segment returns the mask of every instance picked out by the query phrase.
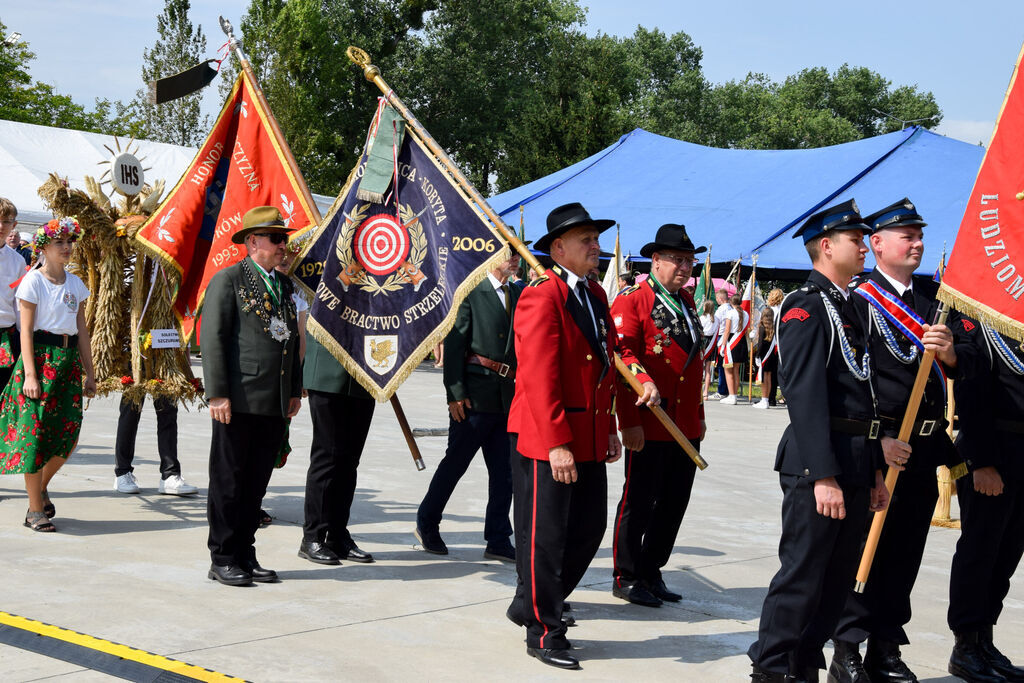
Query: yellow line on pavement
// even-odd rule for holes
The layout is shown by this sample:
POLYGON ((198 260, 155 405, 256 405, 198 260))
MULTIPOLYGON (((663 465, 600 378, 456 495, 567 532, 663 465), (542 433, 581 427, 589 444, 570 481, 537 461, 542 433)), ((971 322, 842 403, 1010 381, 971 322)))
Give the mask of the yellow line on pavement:
POLYGON ((201 667, 172 659, 166 657, 41 622, 0 611, 0 624, 37 634, 44 637, 62 641, 84 648, 101 652, 126 660, 191 678, 195 680, 209 682, 244 681, 242 679, 215 672, 201 667))

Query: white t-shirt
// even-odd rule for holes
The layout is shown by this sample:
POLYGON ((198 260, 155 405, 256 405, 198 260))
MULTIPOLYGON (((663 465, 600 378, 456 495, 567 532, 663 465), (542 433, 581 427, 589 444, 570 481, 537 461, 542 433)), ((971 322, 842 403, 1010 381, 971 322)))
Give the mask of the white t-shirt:
POLYGON ((21 255, 5 244, 0 248, 0 328, 6 328, 15 325, 18 321, 18 311, 16 299, 16 289, 9 286, 25 274, 26 264, 21 255))
POLYGON ((704 314, 699 317, 702 324, 704 336, 709 338, 713 336, 720 322, 715 318, 713 314, 704 314))
POLYGON ((56 334, 78 334, 77 315, 80 306, 90 295, 89 290, 77 276, 71 273, 65 273, 66 277, 63 284, 57 285, 50 282, 38 268, 25 275, 17 290, 17 299, 37 304, 33 331, 43 330, 56 334))

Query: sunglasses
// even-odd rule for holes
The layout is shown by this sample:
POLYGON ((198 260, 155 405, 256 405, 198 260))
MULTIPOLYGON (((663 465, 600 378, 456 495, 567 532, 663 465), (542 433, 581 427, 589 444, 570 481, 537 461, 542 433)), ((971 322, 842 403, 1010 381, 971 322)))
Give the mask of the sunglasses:
POLYGON ((287 239, 287 233, 282 233, 276 232, 274 233, 253 233, 252 232, 253 236, 262 237, 266 237, 271 243, 276 245, 284 243, 287 239))

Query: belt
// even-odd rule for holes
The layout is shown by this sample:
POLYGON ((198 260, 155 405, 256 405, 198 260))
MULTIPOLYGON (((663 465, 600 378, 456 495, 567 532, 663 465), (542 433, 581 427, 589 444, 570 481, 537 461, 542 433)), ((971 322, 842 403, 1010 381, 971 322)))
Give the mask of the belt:
MULTIPOLYGON (((911 436, 919 436, 926 437, 932 435, 938 429, 943 427, 944 419, 931 419, 929 420, 919 420, 915 422, 912 429, 911 436)), ((885 424, 892 427, 898 431, 902 425, 902 421, 892 418, 883 416, 882 419, 885 424)))
POLYGON ((33 342, 63 348, 77 347, 78 341, 78 335, 56 334, 46 331, 38 330, 33 333, 33 342))
POLYGON ((515 370, 508 364, 499 362, 478 354, 468 354, 466 358, 466 363, 470 365, 479 365, 496 373, 500 376, 510 379, 515 379, 515 370))
POLYGON ((859 436, 866 436, 870 439, 878 439, 881 433, 881 419, 863 420, 834 417, 830 417, 830 426, 831 430, 847 434, 859 436))
POLYGON ((995 427, 999 430, 1019 434, 1024 434, 1024 422, 1012 420, 1008 420, 996 418, 994 421, 995 427))

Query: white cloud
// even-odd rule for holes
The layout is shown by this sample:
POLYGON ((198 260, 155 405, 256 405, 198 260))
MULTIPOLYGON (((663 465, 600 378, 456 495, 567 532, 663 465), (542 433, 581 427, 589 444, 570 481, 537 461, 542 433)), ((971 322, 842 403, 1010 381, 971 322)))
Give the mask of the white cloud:
POLYGON ((980 121, 975 120, 943 119, 934 132, 972 144, 988 145, 995 124, 993 120, 980 121))

